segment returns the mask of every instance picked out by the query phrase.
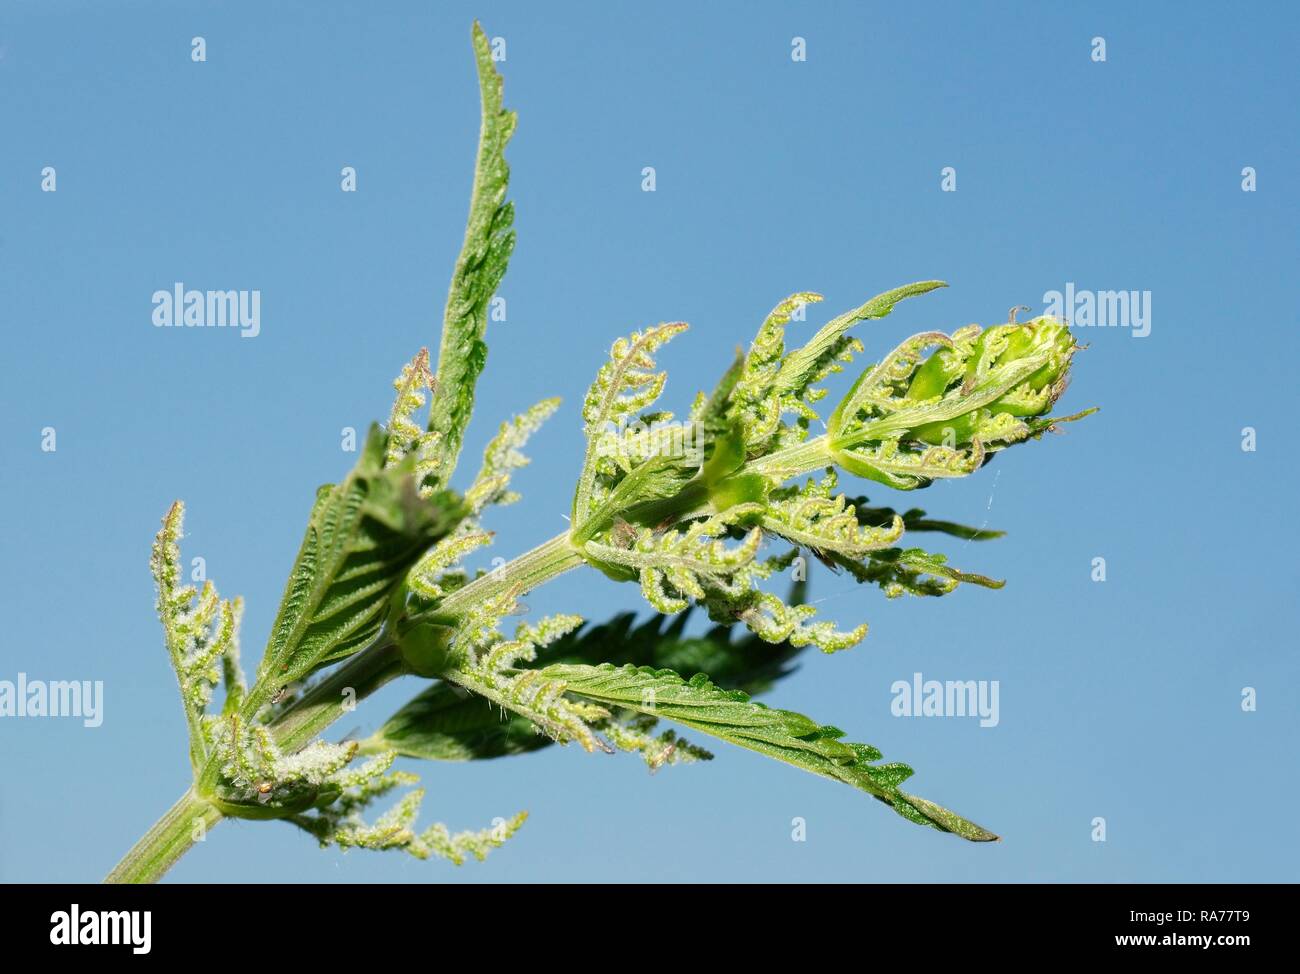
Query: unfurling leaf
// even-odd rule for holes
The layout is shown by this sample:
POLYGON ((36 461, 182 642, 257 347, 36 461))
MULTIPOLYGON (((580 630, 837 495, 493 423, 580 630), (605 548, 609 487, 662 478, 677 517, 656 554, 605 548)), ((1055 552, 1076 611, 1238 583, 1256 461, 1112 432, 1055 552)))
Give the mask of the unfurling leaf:
POLYGON ((598 483, 598 460, 602 453, 601 438, 612 433, 608 427, 624 421, 649 407, 660 396, 666 380, 666 372, 655 372, 654 352, 688 327, 683 323, 669 323, 659 325, 617 340, 611 349, 610 360, 601 367, 585 398, 582 411, 588 443, 584 464, 575 492, 572 519, 575 529, 588 519, 609 492, 612 485, 598 483))
POLYGON ((156 609, 164 631, 164 642, 177 677, 189 729, 191 762, 195 769, 201 766, 208 752, 208 742, 204 724, 204 716, 216 684, 223 680, 226 693, 224 709, 229 711, 238 705, 246 688, 239 660, 239 628, 243 611, 243 599, 221 600, 212 581, 205 582, 201 591, 190 585, 182 585, 179 542, 183 534, 184 506, 177 500, 165 515, 152 549, 150 564, 158 595, 156 609))
POLYGON ((528 464, 530 460, 520 452, 530 437, 555 411, 561 402, 557 397, 542 401, 507 422, 502 423, 497 434, 486 447, 482 465, 474 482, 466 492, 465 499, 472 515, 478 516, 487 505, 508 505, 518 500, 518 495, 508 488, 513 471, 528 464))
POLYGON ((870 551, 887 547, 899 539, 904 532, 904 519, 896 514, 887 524, 878 527, 861 523, 857 509, 844 495, 833 495, 837 480, 832 468, 821 481, 811 480, 801 489, 787 489, 774 495, 763 511, 762 524, 765 529, 796 544, 820 553, 835 552, 852 557, 860 557, 870 551))
POLYGON ((385 466, 395 466, 409 456, 413 457, 414 474, 422 496, 430 496, 436 488, 428 481, 437 471, 439 433, 426 431, 414 418, 415 414, 425 403, 426 393, 435 391, 435 384, 429 366, 427 349, 422 348, 413 360, 405 365, 393 385, 397 390, 387 429, 387 444, 385 454, 385 466))
POLYGON ((984 464, 992 453, 1042 433, 1057 423, 1068 422, 1087 414, 1052 419, 1047 415, 1065 389, 1071 359, 1076 349, 1068 326, 1048 317, 1020 324, 1005 324, 982 329, 974 324, 948 335, 936 332, 920 334, 904 341, 879 363, 862 374, 828 420, 828 447, 834 462, 857 475, 900 489, 923 487, 938 478, 966 476, 984 464))
POLYGON ((827 556, 832 564, 845 568, 858 582, 877 584, 890 599, 906 594, 921 596, 941 596, 954 591, 960 583, 968 583, 991 589, 1001 589, 1006 582, 975 573, 961 571, 948 566, 946 556, 916 548, 887 548, 870 552, 865 559, 853 559, 834 553, 827 556))
POLYGON ((359 848, 379 851, 397 849, 423 860, 436 855, 461 866, 469 854, 482 862, 490 850, 499 847, 516 833, 528 817, 525 811, 508 820, 500 819, 490 828, 452 835, 443 823, 435 823, 421 832, 415 832, 415 825, 425 794, 423 789, 410 790, 371 824, 364 820, 362 813, 368 806, 397 787, 416 782, 415 776, 400 772, 384 774, 396 755, 390 751, 373 759, 360 769, 339 776, 332 799, 314 811, 289 817, 290 821, 315 837, 323 848, 333 844, 343 849, 359 848))
POLYGON ((947 286, 943 281, 923 281, 902 286, 873 297, 861 306, 834 319, 822 327, 807 344, 787 356, 777 376, 776 387, 782 393, 799 393, 826 376, 830 364, 842 347, 842 341, 849 328, 859 321, 882 318, 889 314, 899 302, 909 297, 922 295, 947 286))
POLYGON ((577 742, 585 751, 608 750, 592 729, 592 723, 610 716, 604 709, 575 703, 565 697, 563 684, 542 678, 539 670, 523 668, 537 658, 537 652, 582 624, 581 617, 566 615, 549 617, 534 627, 520 624, 513 639, 506 639, 498 630, 501 619, 514 609, 514 595, 508 592, 500 598, 488 600, 469 612, 452 637, 450 662, 439 672, 442 677, 530 721, 537 729, 559 743, 577 742))

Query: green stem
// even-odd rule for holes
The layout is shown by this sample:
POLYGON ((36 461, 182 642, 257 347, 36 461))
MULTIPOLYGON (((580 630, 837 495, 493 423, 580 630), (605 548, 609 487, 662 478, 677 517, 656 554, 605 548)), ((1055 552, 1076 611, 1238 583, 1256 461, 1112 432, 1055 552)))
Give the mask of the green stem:
MULTIPOLYGON (((271 725, 277 744, 288 752, 299 749, 364 698, 402 673, 403 669, 393 643, 383 641, 352 657, 328 677, 309 690, 271 725)), ((106 878, 107 883, 155 883, 194 843, 195 821, 203 820, 203 834, 220 823, 225 816, 212 802, 191 789, 133 846, 106 878)), ((200 776, 198 789, 211 789, 219 770, 212 760, 200 776)))
POLYGON ((829 451, 831 444, 827 435, 822 435, 750 462, 741 472, 761 474, 777 482, 784 482, 808 472, 830 466, 832 461, 829 451))
POLYGON ((354 709, 355 704, 406 672, 395 643, 383 640, 352 657, 323 680, 313 686, 273 721, 271 727, 277 744, 284 750, 291 753, 303 747, 344 714, 354 709))
POLYGON ((201 837, 224 818, 219 811, 191 790, 186 792, 149 830, 123 858, 106 877, 105 883, 149 883, 157 881, 197 840, 196 831, 201 837), (202 831, 196 828, 197 822, 202 822, 202 831))
POLYGON ((567 532, 554 537, 496 570, 487 573, 448 595, 438 606, 439 614, 459 616, 471 607, 510 590, 517 590, 520 594, 534 589, 569 570, 583 564, 582 555, 572 546, 567 532))
MULTIPOLYGON (((406 672, 395 643, 386 637, 352 657, 308 690, 273 721, 271 727, 277 744, 288 753, 300 749, 373 692, 406 672)), ((207 831, 226 816, 203 796, 214 788, 220 771, 217 760, 210 760, 199 775, 195 790, 188 791, 130 850, 104 880, 111 883, 155 883, 194 844, 195 820, 202 820, 207 831)), ((565 535, 560 535, 509 562, 498 571, 481 577, 445 599, 439 612, 462 613, 483 599, 512 588, 528 590, 583 562, 565 535)))
POLYGON ((400 630, 405 631, 418 623, 430 622, 441 625, 452 625, 472 607, 511 590, 523 594, 584 563, 584 559, 567 532, 556 536, 504 565, 475 579, 463 587, 449 594, 433 609, 407 617, 400 630))

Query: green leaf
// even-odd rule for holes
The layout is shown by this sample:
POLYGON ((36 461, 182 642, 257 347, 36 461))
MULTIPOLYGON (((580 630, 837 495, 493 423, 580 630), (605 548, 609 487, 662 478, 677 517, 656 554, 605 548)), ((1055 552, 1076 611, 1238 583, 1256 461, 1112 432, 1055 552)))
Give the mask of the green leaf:
MULTIPOLYGON (((798 292, 781 301, 766 317, 743 360, 740 374, 725 393, 729 396, 728 415, 741 430, 745 443, 756 445, 766 440, 778 430, 783 410, 796 408, 796 403, 783 400, 777 382, 785 354, 784 331, 796 311, 822 300, 822 296, 812 292, 798 292)), ((795 391, 797 397, 809 383, 804 381, 795 391)))
POLYGON ((503 80, 494 67, 488 37, 476 21, 472 32, 481 93, 482 119, 469 216, 463 245, 454 272, 446 305, 436 378, 437 392, 431 405, 428 429, 438 435, 436 476, 444 486, 456 465, 473 405, 475 384, 486 362, 487 347, 484 341, 489 304, 507 268, 515 241, 512 204, 505 202, 510 172, 503 153, 516 125, 516 114, 503 108, 503 80))
POLYGON ((926 487, 935 479, 964 477, 979 469, 989 458, 983 443, 977 440, 969 448, 951 448, 943 445, 927 446, 920 450, 904 449, 895 438, 853 449, 840 449, 830 440, 829 453, 835 463, 851 474, 901 490, 912 490, 926 487))
POLYGON ((575 545, 582 545, 611 526, 620 512, 626 513, 629 518, 638 522, 655 520, 656 502, 678 497, 686 485, 691 482, 688 471, 680 458, 668 455, 648 458, 625 476, 594 506, 590 507, 587 517, 580 522, 576 522, 571 537, 575 545))
POLYGON ((544 678, 562 681, 568 694, 678 722, 698 731, 868 792, 914 822, 954 833, 973 841, 996 841, 996 835, 946 809, 902 792, 898 786, 912 774, 911 768, 900 763, 872 764, 881 758, 880 752, 869 745, 841 742, 842 732, 794 712, 769 708, 753 702, 742 692, 721 690, 701 673, 687 681, 671 670, 607 664, 593 666, 552 664, 541 671, 544 678))
POLYGON ((922 281, 899 287, 876 296, 858 308, 839 316, 826 324, 801 348, 786 355, 776 379, 776 387, 783 392, 797 392, 804 389, 812 382, 817 381, 829 361, 833 360, 841 348, 841 342, 849 328, 858 321, 881 318, 889 314, 897 303, 909 297, 924 294, 947 285, 940 281, 922 281))
POLYGON ((743 374, 746 361, 746 354, 738 348, 735 357, 711 393, 707 397, 701 391, 691 415, 692 421, 699 423, 709 438, 723 430, 726 423, 725 419, 734 388, 743 374))
MULTIPOLYGON (((773 646, 750 634, 734 640, 730 626, 715 626, 699 637, 682 636, 690 610, 671 618, 657 613, 638 625, 634 613, 619 614, 603 625, 584 627, 539 650, 539 663, 592 664, 609 661, 695 672, 705 670, 750 693, 761 693, 795 669, 790 663, 803 649, 786 642, 773 646)), ((361 743, 361 753, 379 754, 392 749, 407 757, 445 761, 481 760, 530 752, 554 743, 551 737, 538 733, 530 720, 452 684, 437 681, 399 710, 374 735, 361 743)))
POLYGON ((660 395, 666 381, 666 372, 655 372, 654 352, 688 327, 682 321, 658 325, 617 340, 611 348, 609 361, 603 364, 585 397, 582 409, 585 433, 588 441, 583 467, 575 491, 572 519, 575 530, 581 527, 606 501, 607 486, 598 483, 598 461, 608 426, 622 422, 649 407, 660 395))
MULTIPOLYGON (((555 642, 539 655, 539 661, 549 665, 555 663, 594 664, 609 662, 688 672, 706 672, 736 688, 751 694, 764 693, 779 680, 795 671, 790 662, 808 647, 795 647, 787 641, 776 644, 769 643, 742 629, 739 638, 733 638, 734 626, 717 625, 698 636, 683 636, 684 630, 693 610, 689 609, 674 616, 654 614, 638 625, 634 613, 621 613, 602 625, 584 627, 555 642)), ((797 586, 790 601, 803 599, 802 586, 797 586)))
POLYGON ((480 515, 485 507, 492 504, 505 506, 519 500, 519 495, 509 489, 511 477, 514 470, 527 465, 530 461, 521 451, 531 436, 555 412, 561 401, 557 398, 550 398, 537 403, 524 412, 501 424, 498 432, 485 449, 482 465, 473 483, 466 492, 465 499, 473 514, 480 515))
MULTIPOLYGON (((936 344, 950 349, 954 340, 941 332, 927 332, 912 336, 901 343, 881 361, 862 373, 828 419, 828 430, 837 430, 843 425, 846 414, 850 419, 856 416, 858 408, 864 403, 883 399, 888 403, 892 385, 912 378, 909 392, 921 384, 912 376, 925 374, 931 371, 930 362, 944 362, 938 354, 922 365, 922 353, 936 344)), ((939 387, 940 395, 944 387, 939 387)))
POLYGON ((420 555, 438 540, 451 532, 464 514, 463 504, 447 491, 421 500, 413 474, 413 457, 384 469, 386 438, 376 425, 372 427, 357 466, 341 484, 321 488, 277 615, 257 680, 258 695, 250 695, 243 712, 251 715, 265 702, 266 688, 297 681, 319 667, 341 659, 365 647, 379 634, 393 596, 420 555))
POLYGON ((239 630, 244 601, 239 597, 229 601, 220 598, 212 581, 206 581, 200 592, 192 585, 183 585, 179 542, 183 534, 184 505, 176 500, 165 516, 152 549, 150 563, 158 594, 156 606, 164 634, 164 642, 177 676, 190 736, 191 764, 197 769, 206 758, 208 742, 202 726, 215 684, 221 679, 226 691, 223 714, 237 708, 245 690, 245 682, 239 660, 239 630))
POLYGON ((401 708, 370 738, 362 743, 361 752, 375 754, 391 750, 408 757, 444 761, 461 761, 493 758, 529 752, 552 743, 552 739, 538 732, 532 722, 518 714, 502 710, 490 701, 452 684, 437 681, 401 708))
POLYGON ((726 477, 740 469, 746 460, 745 442, 742 432, 737 425, 722 430, 712 443, 712 453, 699 470, 699 477, 706 487, 712 488, 726 477))
POLYGON ((953 391, 936 401, 897 410, 863 425, 860 430, 841 433, 838 429, 831 435, 837 447, 883 438, 929 425, 942 423, 990 404, 1022 384, 1049 362, 1047 352, 1040 355, 1015 360, 990 369, 983 385, 967 390, 963 387, 953 391))
POLYGON ((871 550, 886 547, 897 541, 904 531, 904 521, 899 515, 881 525, 864 524, 855 505, 842 494, 834 494, 838 478, 831 469, 821 482, 811 478, 803 488, 788 487, 774 493, 762 516, 762 525, 765 530, 816 552, 836 552, 858 559, 871 550))
POLYGON ((1047 415, 1066 388, 1071 361, 1076 348, 1069 327, 1049 317, 1022 323, 1009 323, 983 328, 975 324, 946 335, 936 331, 918 334, 901 343, 877 365, 862 375, 827 420, 829 452, 836 463, 852 473, 904 490, 928 486, 934 479, 966 476, 982 466, 996 452, 1041 434, 1060 422, 1047 415), (927 359, 926 351, 939 346, 927 359))
POLYGON ((991 589, 1001 589, 1006 582, 975 573, 961 571, 946 565, 946 556, 916 548, 887 548, 870 552, 865 559, 858 560, 830 552, 825 556, 832 564, 847 569, 859 583, 877 584, 890 599, 906 594, 922 596, 940 596, 950 593, 962 583, 972 584, 991 589))

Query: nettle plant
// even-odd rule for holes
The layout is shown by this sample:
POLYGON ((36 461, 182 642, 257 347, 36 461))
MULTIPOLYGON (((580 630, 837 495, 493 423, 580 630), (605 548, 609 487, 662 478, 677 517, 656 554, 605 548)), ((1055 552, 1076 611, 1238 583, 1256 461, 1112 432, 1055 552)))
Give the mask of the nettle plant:
POLYGON ((1076 349, 1067 326, 1048 318, 916 335, 864 370, 823 421, 824 380, 863 350, 851 326, 887 315, 898 302, 945 286, 929 280, 891 290, 826 323, 798 348, 787 348, 787 324, 820 295, 796 293, 777 305, 713 390, 696 397, 685 425, 652 409, 666 384, 653 356, 687 325, 661 324, 617 340, 581 404, 587 444, 566 532, 484 574, 461 567, 466 556, 494 541, 482 522, 490 507, 514 502, 511 474, 528 462, 519 449, 559 403, 548 399, 501 425, 467 489, 450 489, 486 356, 487 312, 515 242, 504 149, 515 127, 484 33, 473 31, 483 115, 467 234, 452 280, 435 372, 424 349, 401 370, 389 423, 371 428, 355 467, 341 483, 320 488, 262 660, 250 686, 240 667, 238 634, 243 602, 181 583, 182 504, 166 512, 151 558, 166 648, 177 674, 189 733, 192 786, 110 873, 109 881, 154 881, 221 818, 283 819, 328 846, 403 850, 417 857, 482 858, 521 827, 524 813, 480 831, 452 833, 442 824, 416 825, 423 794, 414 775, 392 769, 398 756, 443 761, 489 759, 571 742, 587 752, 636 751, 652 769, 710 758, 707 751, 656 725, 664 720, 861 789, 910 821, 979 842, 997 838, 979 825, 901 788, 913 770, 811 718, 750 700, 791 670, 790 661, 808 646, 835 653, 862 640, 867 625, 841 631, 802 602, 802 580, 785 600, 762 585, 810 555, 893 596, 941 596, 964 582, 997 589, 1003 583, 951 568, 942 555, 899 544, 905 533, 937 532, 980 541, 998 534, 865 503, 837 491, 837 469, 902 491, 972 474, 1001 451, 1084 415, 1051 417, 1076 349), (574 614, 504 628, 525 593, 580 565, 637 585, 656 614, 638 625, 630 613, 593 627, 574 614), (375 689, 403 675, 427 681, 423 690, 365 739, 328 743, 317 735, 375 689), (687 636, 684 623, 695 605, 717 624, 701 636, 687 636), (368 807, 387 798, 388 809, 367 819, 368 807), (692 451, 682 449, 684 427, 692 433, 692 451))

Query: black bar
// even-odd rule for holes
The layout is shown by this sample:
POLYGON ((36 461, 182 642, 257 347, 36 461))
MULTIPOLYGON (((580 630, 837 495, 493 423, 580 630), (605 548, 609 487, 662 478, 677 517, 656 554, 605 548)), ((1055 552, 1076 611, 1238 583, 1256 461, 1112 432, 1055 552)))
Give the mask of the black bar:
POLYGON ((1186 957, 1199 954, 1227 961, 1261 947, 1283 948, 1288 941, 1280 929, 1295 891, 1289 886, 1237 885, 1024 885, 978 886, 865 885, 860 887, 731 887, 725 911, 717 909, 718 898, 704 885, 606 891, 578 886, 548 894, 544 888, 313 887, 168 884, 148 887, 41 885, 6 888, 0 928, 6 948, 91 960, 98 956, 129 962, 188 958, 262 966, 290 956, 295 964, 375 959, 378 942, 384 951, 416 950, 453 937, 461 944, 481 928, 508 954, 513 934, 544 928, 557 948, 566 941, 560 930, 581 931, 582 953, 605 944, 656 951, 679 939, 681 947, 711 943, 746 957, 745 947, 765 943, 802 949, 833 945, 879 958, 882 945, 898 960, 964 955, 981 966, 993 958, 1089 957, 1101 954, 1186 957), (114 937, 118 944, 80 942, 114 937))

